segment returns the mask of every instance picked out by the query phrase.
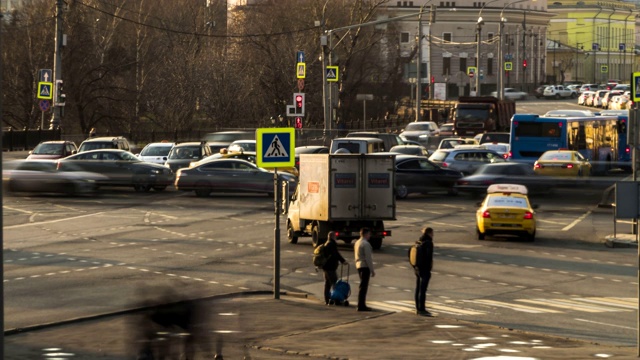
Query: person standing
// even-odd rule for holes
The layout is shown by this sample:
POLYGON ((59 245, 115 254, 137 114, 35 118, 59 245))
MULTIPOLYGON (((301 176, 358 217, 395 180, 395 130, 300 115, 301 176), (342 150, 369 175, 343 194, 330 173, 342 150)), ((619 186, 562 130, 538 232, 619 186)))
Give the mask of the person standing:
POLYGON ((347 264, 347 262, 339 252, 337 245, 335 232, 329 232, 327 240, 324 246, 328 256, 326 263, 322 267, 324 274, 324 296, 325 304, 329 305, 331 295, 331 291, 338 279, 337 274, 338 263, 347 264))
POLYGON ((369 241, 371 234, 371 230, 368 228, 362 228, 360 231, 360 237, 354 246, 355 263, 360 279, 358 298, 358 304, 357 311, 371 311, 372 309, 366 306, 366 298, 370 277, 374 277, 375 275, 374 267, 372 257, 372 247, 369 241))
POLYGON ((431 276, 431 272, 433 265, 433 254, 434 250, 433 239, 433 229, 429 227, 426 227, 416 244, 418 245, 417 262, 416 266, 414 266, 414 270, 416 277, 416 285, 414 297, 415 299, 416 314, 423 316, 433 316, 430 312, 426 310, 426 295, 431 276))

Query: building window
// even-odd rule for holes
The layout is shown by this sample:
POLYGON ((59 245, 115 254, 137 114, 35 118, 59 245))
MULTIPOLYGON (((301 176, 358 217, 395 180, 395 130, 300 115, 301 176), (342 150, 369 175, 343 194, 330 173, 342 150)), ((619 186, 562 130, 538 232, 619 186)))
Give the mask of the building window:
POLYGON ((452 40, 452 33, 443 33, 442 38, 444 43, 450 43, 452 40))
POLYGON ((487 61, 487 75, 492 75, 494 74, 493 67, 493 58, 488 58, 487 61))
POLYGON ((401 44, 405 44, 409 42, 410 37, 410 33, 408 32, 401 32, 400 35, 400 42, 401 44))
POLYGON ((491 41, 494 37, 494 33, 491 32, 490 31, 487 35, 488 40, 491 41))
POLYGON ((466 75, 467 69, 467 58, 460 58, 459 60, 460 68, 459 66, 459 71, 464 72, 466 75))
POLYGON ((443 75, 446 75, 451 74, 451 57, 447 57, 443 58, 443 75))

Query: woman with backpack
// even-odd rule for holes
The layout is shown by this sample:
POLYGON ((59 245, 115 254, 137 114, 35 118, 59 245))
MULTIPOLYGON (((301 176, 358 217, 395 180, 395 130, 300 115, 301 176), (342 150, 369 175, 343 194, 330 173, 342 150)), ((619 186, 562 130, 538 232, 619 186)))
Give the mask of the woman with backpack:
POLYGON ((326 306, 330 304, 331 291, 334 285, 338 281, 337 274, 338 262, 339 262, 346 266, 347 262, 338 251, 335 232, 331 231, 328 235, 327 240, 322 246, 324 246, 324 250, 327 257, 325 264, 322 267, 324 274, 324 298, 326 306))

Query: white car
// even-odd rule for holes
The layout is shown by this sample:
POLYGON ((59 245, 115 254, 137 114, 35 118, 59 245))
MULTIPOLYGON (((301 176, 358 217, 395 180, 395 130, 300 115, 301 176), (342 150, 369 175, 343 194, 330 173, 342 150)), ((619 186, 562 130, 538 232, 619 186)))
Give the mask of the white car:
POLYGON ((422 145, 424 145, 428 143, 430 137, 437 136, 439 135, 439 127, 435 122, 425 121, 419 122, 411 122, 406 125, 405 129, 401 131, 400 137, 404 140, 416 141, 422 145))
MULTIPOLYGON (((528 94, 525 92, 523 92, 513 88, 505 88, 504 91, 504 99, 515 100, 523 100, 527 98, 528 94)), ((495 91, 491 93, 491 96, 496 97, 498 97, 498 93, 495 91)))
POLYGON ((227 150, 230 152, 255 152, 256 150, 256 140, 234 140, 229 146, 227 150))
POLYGON ((150 143, 145 146, 140 153, 136 155, 142 161, 164 165, 167 160, 168 155, 171 150, 175 144, 171 142, 164 142, 160 142, 150 143))
POLYGON ((594 94, 596 92, 592 91, 583 91, 578 98, 578 100, 577 104, 580 105, 587 105, 586 102, 587 98, 594 94))

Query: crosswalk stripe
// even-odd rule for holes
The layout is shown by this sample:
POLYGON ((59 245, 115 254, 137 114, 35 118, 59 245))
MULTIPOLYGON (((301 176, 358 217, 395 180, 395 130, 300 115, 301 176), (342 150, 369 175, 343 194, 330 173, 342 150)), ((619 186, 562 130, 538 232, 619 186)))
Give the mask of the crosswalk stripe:
MULTIPOLYGON (((455 307, 447 306, 440 303, 431 302, 427 301, 427 308, 436 310, 439 313, 445 313, 453 315, 457 315, 461 316, 466 315, 485 315, 486 312, 472 310, 466 309, 462 309, 455 307)), ((413 312, 415 309, 414 303, 411 301, 395 301, 389 300, 382 302, 370 302, 373 306, 378 305, 383 308, 392 310, 393 311, 404 311, 413 312)))
POLYGON ((479 299, 477 300, 464 300, 465 302, 483 304, 499 307, 511 309, 515 311, 527 312, 528 313, 561 313, 561 311, 554 310, 550 309, 545 309, 533 307, 511 303, 507 303, 496 301, 484 299, 479 299))
POLYGON ((626 309, 634 310, 638 309, 638 298, 618 298, 596 297, 592 297, 590 298, 577 298, 574 300, 585 302, 618 307, 626 309))
POLYGON ((386 302, 372 301, 368 301, 368 305, 373 308, 378 309, 391 311, 396 312, 410 311, 411 309, 408 308, 403 306, 400 306, 389 304, 386 302))
POLYGON ((516 301, 539 305, 554 307, 577 311, 581 311, 594 313, 605 312, 617 311, 619 310, 597 306, 590 306, 586 304, 582 304, 570 300, 550 299, 517 299, 516 301))

